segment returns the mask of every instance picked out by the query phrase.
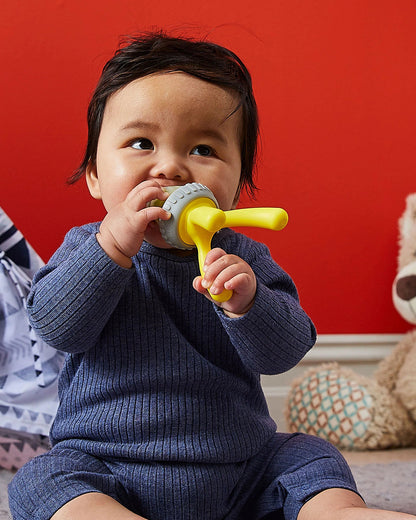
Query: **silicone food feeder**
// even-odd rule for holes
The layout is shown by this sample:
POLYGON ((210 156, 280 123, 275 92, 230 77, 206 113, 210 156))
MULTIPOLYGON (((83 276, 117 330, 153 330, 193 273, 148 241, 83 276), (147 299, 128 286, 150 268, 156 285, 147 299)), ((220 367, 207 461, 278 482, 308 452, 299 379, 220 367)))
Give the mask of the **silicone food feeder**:
MULTIPOLYGON (((219 209, 217 201, 210 189, 200 183, 190 183, 179 187, 172 192, 164 203, 162 207, 171 213, 171 218, 167 220, 159 220, 159 225, 162 235, 166 242, 176 248, 187 249, 197 248, 200 272, 203 277, 203 267, 206 255, 210 251, 212 237, 216 232, 225 227, 245 226, 258 227, 274 230, 281 230, 286 226, 288 219, 286 211, 280 208, 248 208, 225 211, 219 209)), ((220 302, 227 301, 232 295, 232 291, 224 290, 220 295, 211 295, 213 299, 220 302)))

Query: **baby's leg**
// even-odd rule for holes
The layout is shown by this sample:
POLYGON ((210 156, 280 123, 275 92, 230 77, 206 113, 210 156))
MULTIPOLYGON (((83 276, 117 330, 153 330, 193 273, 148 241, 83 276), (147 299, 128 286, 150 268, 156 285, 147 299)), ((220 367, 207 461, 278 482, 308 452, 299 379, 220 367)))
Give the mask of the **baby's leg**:
POLYGON ((416 517, 409 514, 368 508, 360 497, 355 493, 346 489, 335 488, 324 491, 316 495, 307 502, 299 511, 298 520, 396 520, 408 520, 415 519, 416 517))
POLYGON ((139 520, 145 520, 144 518, 133 513, 120 504, 109 496, 99 493, 94 492, 82 495, 72 500, 59 509, 51 518, 51 520, 139 520))
POLYGON ((9 487, 9 506, 14 520, 38 520, 63 519, 80 520, 84 518, 102 520, 107 518, 125 520, 141 519, 141 517, 129 511, 129 500, 126 491, 109 469, 101 460, 79 451, 55 446, 51 451, 33 459, 17 472, 9 487), (88 511, 95 508, 99 511, 93 515, 88 511))
POLYGON ((291 434, 277 433, 267 448, 272 452, 272 457, 261 477, 260 485, 250 498, 255 514, 235 518, 282 518, 291 520, 416 520, 416 516, 409 514, 368 508, 358 493, 351 471, 345 460, 336 448, 321 438, 303 434, 291 434))

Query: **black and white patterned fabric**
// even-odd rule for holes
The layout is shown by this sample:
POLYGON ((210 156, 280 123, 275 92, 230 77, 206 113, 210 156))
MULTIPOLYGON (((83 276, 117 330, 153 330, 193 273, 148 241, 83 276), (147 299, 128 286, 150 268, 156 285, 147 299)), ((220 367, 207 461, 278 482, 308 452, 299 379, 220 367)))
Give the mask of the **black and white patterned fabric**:
POLYGON ((26 298, 30 289, 32 276, 44 263, 0 206, 0 467, 19 467, 29 458, 45 450, 50 427, 55 415, 58 403, 57 390, 58 374, 63 362, 63 354, 50 347, 37 338, 29 323, 26 311, 26 298))

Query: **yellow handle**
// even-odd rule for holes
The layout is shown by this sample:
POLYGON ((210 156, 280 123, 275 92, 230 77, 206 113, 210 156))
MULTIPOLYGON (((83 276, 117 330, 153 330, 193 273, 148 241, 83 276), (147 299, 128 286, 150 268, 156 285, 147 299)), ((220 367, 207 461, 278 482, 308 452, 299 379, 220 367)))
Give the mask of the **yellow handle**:
MULTIPOLYGON (((198 252, 198 259, 201 276, 204 276, 203 268, 206 256, 211 248, 212 237, 216 232, 225 227, 234 227, 245 226, 260 227, 268 229, 277 230, 283 229, 287 225, 288 217, 286 211, 280 208, 249 208, 226 211, 219 209, 212 200, 205 198, 197 198, 188 204, 180 215, 178 226, 178 233, 182 241, 190 245, 196 245, 198 252)), ((225 290, 218 295, 210 295, 215 301, 222 302, 229 300, 232 295, 232 291, 225 290)))
MULTIPOLYGON (((182 241, 190 245, 195 245, 198 252, 198 259, 201 276, 205 276, 203 268, 206 257, 211 248, 211 243, 213 235, 225 226, 225 212, 217 208, 215 204, 211 199, 203 198, 199 198, 190 202, 181 213, 178 224, 178 234, 182 241)), ((230 299, 233 291, 225 290, 218 295, 210 295, 214 300, 220 302, 226 301, 230 299)))
POLYGON ((280 208, 244 208, 242 209, 232 210, 224 212, 226 217, 225 224, 226 227, 257 227, 274 230, 280 230, 284 228, 288 221, 288 216, 286 211, 280 208))
MULTIPOLYGON (((198 251, 198 259, 200 271, 202 278, 204 275, 204 268, 203 270, 205 259, 211 248, 211 242, 213 233, 204 229, 204 228, 194 224, 190 223, 188 229, 191 233, 198 251)), ((233 293, 232 291, 224 289, 220 294, 214 295, 209 291, 211 296, 215 301, 220 302, 228 301, 231 297, 233 293)))

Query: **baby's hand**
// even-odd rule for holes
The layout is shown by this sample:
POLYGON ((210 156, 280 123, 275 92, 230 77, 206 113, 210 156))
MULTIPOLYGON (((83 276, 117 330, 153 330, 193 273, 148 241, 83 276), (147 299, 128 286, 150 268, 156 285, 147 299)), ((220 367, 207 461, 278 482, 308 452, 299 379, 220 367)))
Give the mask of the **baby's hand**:
POLYGON ((195 277, 193 285, 194 289, 203 294, 212 301, 222 308, 229 317, 239 317, 246 313, 253 305, 256 292, 257 284, 255 275, 250 266, 238 256, 229 254, 219 248, 215 248, 208 253, 205 260, 204 271, 204 278, 200 277, 195 277), (220 294, 225 289, 234 291, 232 297, 226 302, 217 302, 212 299, 207 289, 214 295, 220 294))
POLYGON ((129 268, 132 264, 131 257, 137 254, 142 244, 146 229, 149 223, 158 219, 166 220, 170 219, 170 213, 157 206, 147 207, 148 203, 155 199, 164 200, 169 196, 156 181, 144 181, 131 190, 123 201, 108 209, 108 212, 101 224, 97 239, 100 245, 110 258, 123 267, 129 268))

